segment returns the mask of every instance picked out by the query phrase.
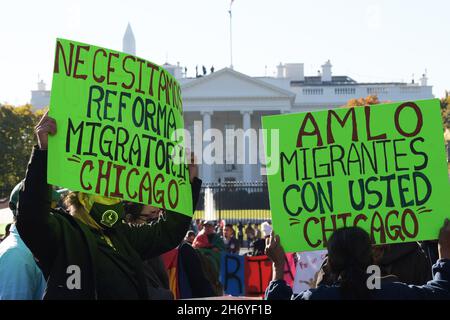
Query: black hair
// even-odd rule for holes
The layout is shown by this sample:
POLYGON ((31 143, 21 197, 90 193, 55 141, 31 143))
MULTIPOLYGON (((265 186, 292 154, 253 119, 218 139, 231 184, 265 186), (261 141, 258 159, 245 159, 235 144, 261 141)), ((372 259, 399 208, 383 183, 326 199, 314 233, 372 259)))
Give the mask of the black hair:
POLYGON ((9 203, 9 207, 12 212, 14 217, 18 216, 17 215, 17 206, 15 202, 10 201, 9 203))
POLYGON ((129 214, 133 216, 139 216, 141 213, 144 206, 143 204, 132 202, 124 202, 124 204, 125 214, 129 214))
POLYGON ((193 236, 195 237, 196 235, 194 231, 190 230, 191 231, 188 231, 186 236, 188 237, 193 236))
POLYGON ((335 231, 330 238, 327 244, 328 254, 331 271, 337 276, 340 283, 340 289, 344 299, 371 299, 371 292, 367 286, 367 282, 368 276, 367 271, 367 267, 373 263, 372 252, 372 244, 368 233, 359 227, 345 227, 335 231))
POLYGON ((10 229, 12 225, 13 224, 9 223, 5 226, 5 235, 9 234, 10 233, 10 229))
POLYGON ((235 230, 233 229, 233 225, 231 224, 226 224, 224 227, 224 229, 228 227, 229 228, 231 229, 233 236, 235 236, 235 230))

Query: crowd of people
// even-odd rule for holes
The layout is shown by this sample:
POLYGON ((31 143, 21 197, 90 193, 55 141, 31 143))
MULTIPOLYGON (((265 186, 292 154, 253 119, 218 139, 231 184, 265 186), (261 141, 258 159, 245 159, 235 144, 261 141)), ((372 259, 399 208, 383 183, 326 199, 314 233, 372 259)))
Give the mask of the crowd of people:
POLYGON ((273 233, 267 241, 266 253, 273 262, 273 279, 266 290, 265 298, 269 300, 283 299, 304 300, 420 300, 450 299, 450 219, 446 220, 440 231, 437 245, 438 253, 438 258, 428 270, 420 268, 425 264, 416 258, 417 265, 412 264, 411 258, 401 261, 403 268, 398 270, 393 273, 384 271, 381 277, 371 278, 369 270, 371 266, 382 267, 383 249, 378 246, 373 246, 368 233, 359 227, 347 227, 336 230, 331 236, 327 244, 327 257, 320 271, 321 275, 317 278, 315 287, 293 295, 292 288, 283 280, 285 267, 284 250, 279 237, 273 233), (402 280, 412 275, 418 284, 406 283, 402 280), (423 279, 430 278, 429 282, 423 279))
MULTIPOLYGON (((221 254, 225 252, 235 254, 266 255, 273 261, 273 280, 267 288, 265 299, 450 299, 450 222, 446 221, 439 235, 439 241, 377 246, 373 245, 367 232, 356 227, 339 229, 333 233, 327 244, 328 254, 318 274, 315 287, 296 295, 283 279, 285 271, 285 253, 279 237, 275 235, 269 222, 253 225, 249 223, 228 224, 224 221, 201 221, 152 206, 120 201, 116 199, 65 190, 63 202, 52 196, 55 192, 47 183, 47 156, 48 136, 56 132, 56 122, 45 114, 35 129, 38 143, 33 149, 24 179, 12 191, 9 203, 14 219, 0 245, 0 299, 175 299, 163 255, 177 249, 179 270, 186 282, 178 285, 184 288, 182 298, 223 296, 223 288, 219 280, 221 254), (369 277, 367 270, 372 264, 382 269, 381 287, 371 291, 367 284, 369 277)), ((190 162, 189 173, 194 211, 198 200, 201 186, 196 165, 190 162)))
POLYGON ((218 252, 225 252, 233 254, 249 255, 254 256, 264 255, 265 241, 266 237, 270 236, 272 229, 270 221, 265 221, 261 224, 257 223, 254 224, 247 222, 245 228, 242 220, 235 224, 228 223, 224 220, 216 221, 196 219, 192 221, 191 228, 186 235, 185 240, 197 248, 211 248, 218 252), (245 241, 243 235, 245 230, 245 241))

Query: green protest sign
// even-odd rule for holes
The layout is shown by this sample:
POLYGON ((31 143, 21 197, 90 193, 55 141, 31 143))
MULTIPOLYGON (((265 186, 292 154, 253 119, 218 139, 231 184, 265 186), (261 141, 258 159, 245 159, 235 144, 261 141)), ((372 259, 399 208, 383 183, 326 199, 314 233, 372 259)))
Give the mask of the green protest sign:
POLYGON ((69 40, 57 39, 49 115, 57 121, 57 134, 49 139, 48 172, 48 183, 65 187, 77 191, 132 201, 164 208, 190 216, 193 212, 188 168, 185 162, 181 89, 175 78, 160 66, 135 56, 69 40))
POLYGON ((325 247, 328 238, 336 228, 347 226, 359 226, 366 230, 375 243, 392 243, 436 239, 445 218, 450 216, 449 187, 439 100, 419 101, 327 110, 317 112, 270 116, 262 117, 263 128, 267 129, 265 146, 266 158, 271 160, 268 169, 269 196, 274 229, 279 235, 287 252, 315 250, 325 247), (279 143, 269 142, 275 133, 279 134, 279 143))

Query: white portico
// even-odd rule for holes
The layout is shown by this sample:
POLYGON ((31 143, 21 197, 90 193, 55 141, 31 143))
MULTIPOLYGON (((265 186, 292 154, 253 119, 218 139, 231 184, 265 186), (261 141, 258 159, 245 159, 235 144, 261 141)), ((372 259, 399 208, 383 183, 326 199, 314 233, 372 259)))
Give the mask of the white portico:
MULTIPOLYGON (((205 132, 209 129, 213 128, 223 132, 224 142, 222 162, 213 164, 201 163, 202 177, 206 182, 231 181, 260 181, 264 179, 260 174, 261 163, 259 155, 256 154, 257 163, 250 164, 248 159, 254 159, 256 153, 262 152, 261 137, 249 134, 240 146, 237 140, 234 146, 226 145, 226 130, 232 130, 241 129, 245 132, 250 129, 254 129, 257 133, 261 127, 261 119, 262 115, 278 114, 291 111, 295 97, 293 93, 257 79, 248 76, 228 68, 218 71, 197 79, 179 79, 182 85, 183 103, 185 126, 190 132, 194 140, 200 138, 194 134, 194 121, 202 121, 202 131, 205 132), (237 164, 230 159, 237 159, 237 153, 246 159, 245 164, 237 164)), ((212 137, 207 134, 204 138, 203 146, 206 154, 210 153, 208 147, 212 137)))

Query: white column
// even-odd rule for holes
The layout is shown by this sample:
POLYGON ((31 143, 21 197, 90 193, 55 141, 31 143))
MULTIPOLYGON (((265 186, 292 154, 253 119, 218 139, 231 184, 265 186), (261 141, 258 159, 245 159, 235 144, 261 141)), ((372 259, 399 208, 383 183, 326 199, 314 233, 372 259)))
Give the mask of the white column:
MULTIPOLYGON (((201 114, 203 118, 203 124, 202 122, 203 130, 203 148, 202 153, 203 153, 206 146, 210 143, 211 143, 211 136, 207 131, 212 128, 211 127, 211 117, 213 113, 212 111, 202 111, 201 114)), ((202 179, 205 183, 209 183, 214 182, 214 169, 212 164, 209 164, 205 162, 210 162, 210 159, 205 159, 205 157, 203 157, 202 162, 202 172, 203 176, 201 177, 202 179)))
MULTIPOLYGON (((243 150, 243 156, 244 160, 243 169, 243 180, 244 182, 248 182, 252 181, 252 165, 250 164, 251 154, 251 149, 252 143, 256 143, 253 141, 251 141, 251 135, 249 134, 245 139, 244 137, 243 150)), ((244 136, 246 132, 247 134, 247 130, 251 129, 251 117, 252 111, 241 111, 241 113, 243 117, 243 124, 244 136)))

